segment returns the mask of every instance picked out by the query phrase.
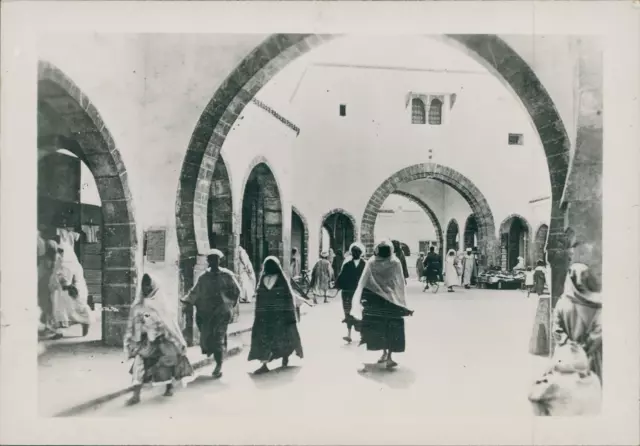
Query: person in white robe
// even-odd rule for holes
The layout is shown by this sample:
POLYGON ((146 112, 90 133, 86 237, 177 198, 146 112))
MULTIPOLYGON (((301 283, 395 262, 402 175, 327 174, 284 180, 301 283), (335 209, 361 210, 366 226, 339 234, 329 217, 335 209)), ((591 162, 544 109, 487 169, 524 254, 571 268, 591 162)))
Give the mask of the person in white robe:
POLYGON ((445 261, 445 285, 447 288, 448 292, 454 292, 453 287, 460 285, 460 281, 458 269, 458 259, 454 250, 450 249, 447 254, 445 261))

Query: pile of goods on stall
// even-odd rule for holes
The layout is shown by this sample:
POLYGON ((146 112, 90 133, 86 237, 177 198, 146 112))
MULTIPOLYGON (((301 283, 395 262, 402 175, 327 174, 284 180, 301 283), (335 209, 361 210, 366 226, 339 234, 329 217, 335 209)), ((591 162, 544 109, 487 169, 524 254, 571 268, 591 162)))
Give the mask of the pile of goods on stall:
POLYGON ((479 274, 477 279, 479 287, 484 288, 511 289, 521 289, 525 281, 525 274, 523 271, 513 272, 501 270, 499 267, 491 267, 487 270, 479 274))

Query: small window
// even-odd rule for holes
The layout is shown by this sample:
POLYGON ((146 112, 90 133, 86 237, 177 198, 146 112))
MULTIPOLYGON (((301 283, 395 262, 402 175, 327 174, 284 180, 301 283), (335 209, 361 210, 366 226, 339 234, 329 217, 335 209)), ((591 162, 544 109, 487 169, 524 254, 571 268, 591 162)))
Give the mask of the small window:
POLYGON ((514 134, 510 133, 508 137, 508 141, 509 145, 523 145, 523 135, 521 134, 514 134))
POLYGON ((339 113, 341 117, 345 117, 346 115, 346 104, 341 104, 339 108, 339 113))
POLYGON ((424 102, 418 98, 413 98, 411 103, 412 105, 412 124, 426 124, 426 114, 424 102))
POLYGON ((158 230, 151 230, 147 231, 144 240, 144 253, 146 256, 148 261, 153 262, 164 262, 165 260, 166 231, 163 229, 158 230))
POLYGON ((442 108, 443 102, 438 99, 432 99, 429 109, 429 125, 441 125, 442 121, 442 108))

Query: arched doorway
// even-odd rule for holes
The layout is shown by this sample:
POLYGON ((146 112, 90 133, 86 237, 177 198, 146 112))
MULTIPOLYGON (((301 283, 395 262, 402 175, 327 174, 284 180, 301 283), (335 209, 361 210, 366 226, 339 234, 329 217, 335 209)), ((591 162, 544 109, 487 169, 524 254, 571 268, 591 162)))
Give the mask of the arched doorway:
MULTIPOLYGON (((321 222, 321 231, 320 236, 322 241, 322 228, 326 230, 329 236, 329 247, 333 249, 334 253, 340 251, 344 254, 349 249, 350 245, 358 239, 355 218, 343 209, 334 209, 323 215, 321 222)), ((322 245, 319 252, 322 253, 322 245)))
POLYGON ((532 261, 536 262, 539 260, 546 260, 546 247, 548 232, 549 227, 545 224, 541 224, 538 228, 535 235, 534 247, 532 261))
POLYGON ((452 219, 447 225, 446 238, 446 250, 447 252, 452 249, 457 253, 459 249, 460 245, 460 235, 459 226, 456 220, 452 219))
POLYGON ((272 255, 283 261, 283 236, 282 207, 279 189, 274 174, 266 163, 260 161, 251 171, 245 185, 242 206, 241 228, 240 243, 247 252, 256 271, 261 270, 261 265, 265 258, 272 255))
MULTIPOLYGON (((378 213, 383 202, 391 194, 396 192, 401 185, 420 179, 432 179, 449 186, 461 195, 469 205, 475 216, 478 224, 478 248, 481 264, 486 265, 491 264, 495 256, 496 247, 495 228, 493 216, 487 200, 481 192, 470 180, 460 173, 448 167, 433 163, 424 163, 407 167, 396 172, 384 181, 373 193, 367 204, 363 215, 361 232, 362 241, 370 254, 373 249, 373 232, 378 213)), ((456 249, 460 248, 459 238, 456 242, 456 249)), ((446 252, 452 244, 447 243, 446 252)))
POLYGON ((527 221, 521 216, 513 214, 506 218, 500 226, 501 256, 501 267, 505 270, 511 270, 518 262, 518 257, 523 257, 526 265, 531 265, 531 239, 532 231, 527 221))
POLYGON ((226 164, 221 156, 219 156, 214 168, 209 195, 207 209, 207 227, 209 247, 221 250, 224 254, 221 265, 229 269, 234 270, 234 263, 235 257, 234 248, 233 225, 233 210, 232 191, 231 184, 226 164))
POLYGON ((292 206, 291 219, 291 244, 292 248, 297 248, 301 261, 301 267, 303 271, 308 269, 308 252, 309 234, 308 225, 306 220, 297 208, 292 206))
POLYGON ((49 236, 64 226, 79 234, 77 249, 91 293, 104 306, 118 311, 101 311, 102 324, 94 324, 105 344, 115 346, 122 345, 130 306, 135 298, 138 268, 136 262, 138 246, 133 204, 125 166, 111 134, 94 105, 76 84, 51 63, 40 61, 38 65, 38 157, 40 166, 38 208, 39 226, 49 236), (100 206, 84 207, 80 200, 81 166, 84 162, 93 177, 99 196, 100 206), (67 174, 47 178, 42 170, 54 171, 60 168, 67 174), (60 148, 67 151, 78 158, 61 159, 60 148), (47 182, 57 185, 53 196, 47 182))
MULTIPOLYGON (((435 213, 424 201, 412 194, 404 191, 395 191, 393 194, 401 196, 406 198, 417 204, 428 216, 436 232, 437 242, 436 252, 442 257, 444 248, 444 240, 442 228, 438 219, 435 213)), ((428 247, 424 246, 419 247, 419 251, 427 253, 432 244, 428 247)))
POLYGON ((477 248, 478 244, 478 224, 476 218, 472 213, 467 219, 465 223, 464 232, 464 248, 465 250, 469 248, 473 249, 477 248))

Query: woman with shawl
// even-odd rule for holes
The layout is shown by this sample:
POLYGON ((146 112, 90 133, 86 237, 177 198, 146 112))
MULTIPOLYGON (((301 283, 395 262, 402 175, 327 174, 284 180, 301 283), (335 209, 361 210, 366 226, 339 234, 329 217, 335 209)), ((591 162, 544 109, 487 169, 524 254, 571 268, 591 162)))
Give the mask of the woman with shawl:
POLYGON ((545 262, 542 260, 538 260, 537 265, 533 273, 533 284, 532 291, 540 296, 544 293, 546 282, 546 276, 547 270, 545 266, 545 262))
POLYGON ((458 273, 458 260, 456 256, 456 252, 452 249, 450 249, 447 254, 445 262, 445 285, 447 288, 448 292, 454 292, 453 287, 460 285, 460 281, 458 273))
POLYGON ((298 320, 296 312, 296 298, 277 258, 269 255, 264 261, 257 288, 255 314, 251 337, 251 347, 248 360, 259 360, 262 364, 260 368, 256 370, 253 374, 263 374, 269 372, 268 363, 273 360, 282 358, 282 367, 287 367, 290 355, 294 353, 299 357, 303 358, 303 350, 297 324, 298 320))
MULTIPOLYGON (((83 337, 88 334, 90 323, 90 309, 87 303, 88 297, 88 288, 84 276, 83 269, 74 251, 73 246, 66 241, 62 241, 58 246, 58 254, 50 277, 51 281, 50 285, 52 308, 52 318, 55 329, 67 328, 75 324, 81 324, 83 337)), ((59 339, 63 335, 58 332, 55 337, 59 339)))
POLYGON ((223 353, 227 343, 227 330, 240 295, 241 289, 233 273, 229 270, 219 266, 220 261, 223 257, 223 253, 216 249, 209 251, 207 259, 209 266, 206 272, 199 277, 197 282, 182 302, 196 307, 196 323, 200 333, 200 344, 202 353, 208 356, 213 355, 216 363, 213 373, 214 379, 222 376, 223 353))
POLYGON ((316 296, 324 296, 324 303, 328 303, 327 292, 331 287, 331 283, 334 279, 334 272, 330 261, 328 260, 329 254, 325 252, 323 252, 320 257, 321 257, 315 265, 312 271, 311 284, 311 289, 314 295, 314 303, 317 304, 317 300, 316 296))
POLYGON ((127 329, 124 340, 125 352, 133 362, 130 372, 133 378, 134 394, 126 404, 131 405, 139 403, 141 388, 144 383, 151 382, 155 385, 166 385, 164 396, 173 396, 173 380, 180 381, 185 385, 193 376, 193 369, 186 355, 187 346, 177 321, 177 316, 168 309, 166 298, 159 290, 158 284, 147 274, 143 275, 140 296, 131 308, 127 329))
POLYGON ((569 340, 575 342, 584 348, 589 359, 591 370, 602 380, 602 335, 601 318, 602 304, 601 295, 597 290, 596 280, 586 264, 574 263, 570 268, 565 283, 564 293, 557 303, 554 312, 552 332, 556 343, 562 345, 569 340))
POLYGON ((250 303, 252 300, 255 293, 256 281, 256 276, 252 264, 246 251, 240 245, 238 248, 238 264, 239 280, 242 291, 240 301, 244 303, 250 303))
POLYGON ((385 364, 386 368, 391 369, 398 365, 392 358, 392 353, 405 352, 405 342, 404 317, 414 314, 412 310, 408 309, 405 296, 405 279, 400 261, 393 253, 393 244, 386 240, 378 244, 375 250, 374 255, 366 264, 357 289, 353 296, 352 315, 355 320, 361 320, 360 326, 361 338, 360 344, 366 344, 368 351, 384 351, 378 363, 385 364))
POLYGON ((398 240, 392 240, 391 242, 393 246, 394 255, 397 257, 401 264, 403 273, 405 280, 409 278, 409 274, 405 256, 400 243, 398 240))

